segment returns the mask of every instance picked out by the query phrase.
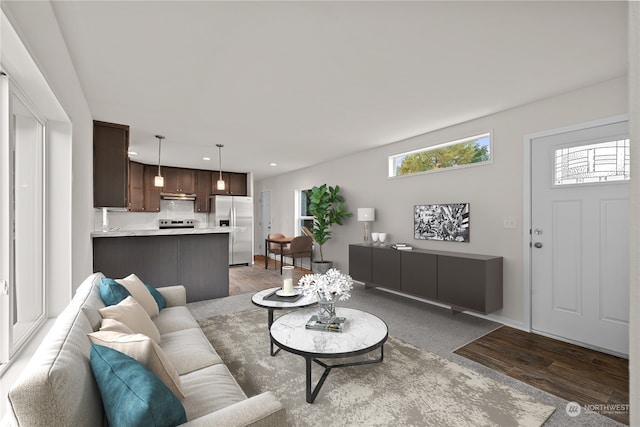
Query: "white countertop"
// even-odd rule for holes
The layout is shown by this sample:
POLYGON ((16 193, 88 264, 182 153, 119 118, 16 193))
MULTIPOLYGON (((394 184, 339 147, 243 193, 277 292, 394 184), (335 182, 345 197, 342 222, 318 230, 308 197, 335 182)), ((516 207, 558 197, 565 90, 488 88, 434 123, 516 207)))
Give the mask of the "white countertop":
POLYGON ((241 231, 244 227, 214 227, 210 228, 194 228, 160 229, 127 230, 95 231, 91 233, 91 237, 121 237, 144 236, 180 235, 210 234, 223 233, 228 233, 236 231, 241 231))

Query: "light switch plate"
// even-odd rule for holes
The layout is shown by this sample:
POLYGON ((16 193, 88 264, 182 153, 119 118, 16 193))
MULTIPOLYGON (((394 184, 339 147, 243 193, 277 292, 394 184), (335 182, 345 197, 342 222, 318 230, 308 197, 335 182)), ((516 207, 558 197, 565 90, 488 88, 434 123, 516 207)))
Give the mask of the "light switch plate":
POLYGON ((516 217, 512 216, 505 216, 503 219, 503 225, 505 229, 513 229, 517 228, 516 223, 516 217))

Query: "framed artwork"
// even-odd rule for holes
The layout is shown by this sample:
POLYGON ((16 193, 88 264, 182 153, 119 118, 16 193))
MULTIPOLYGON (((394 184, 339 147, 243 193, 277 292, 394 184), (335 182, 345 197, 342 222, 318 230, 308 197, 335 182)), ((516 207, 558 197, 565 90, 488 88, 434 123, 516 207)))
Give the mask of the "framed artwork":
POLYGON ((469 242, 469 203, 456 203, 452 204, 440 204, 418 205, 414 205, 414 238, 422 240, 432 240, 462 242, 469 242))

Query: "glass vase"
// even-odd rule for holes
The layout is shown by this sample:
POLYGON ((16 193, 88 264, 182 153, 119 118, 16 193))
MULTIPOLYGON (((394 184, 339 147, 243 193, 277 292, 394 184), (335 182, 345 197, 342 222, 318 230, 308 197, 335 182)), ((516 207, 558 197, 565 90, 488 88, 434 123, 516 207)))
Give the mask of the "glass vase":
POLYGON ((335 306, 336 298, 327 299, 318 295, 318 312, 317 316, 320 323, 331 323, 335 320, 336 316, 335 306))

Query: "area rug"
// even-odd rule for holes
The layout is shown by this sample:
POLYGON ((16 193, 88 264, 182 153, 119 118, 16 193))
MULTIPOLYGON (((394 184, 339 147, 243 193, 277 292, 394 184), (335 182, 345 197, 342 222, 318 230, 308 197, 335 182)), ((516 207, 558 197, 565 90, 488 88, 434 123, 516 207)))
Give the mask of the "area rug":
MULTIPOLYGON (((254 309, 210 318, 199 322, 203 331, 247 395, 252 396, 270 389, 286 407, 288 426, 541 426, 555 409, 469 369, 393 337, 389 337, 384 347, 384 359, 382 363, 336 369, 332 370, 313 404, 307 403, 305 397, 305 363, 302 357, 281 350, 274 358, 269 355, 269 341, 266 310, 254 309)), ((321 376, 321 367, 313 365, 313 385, 321 376)), ((360 356, 374 358, 380 355, 376 349, 370 355, 360 356)))

